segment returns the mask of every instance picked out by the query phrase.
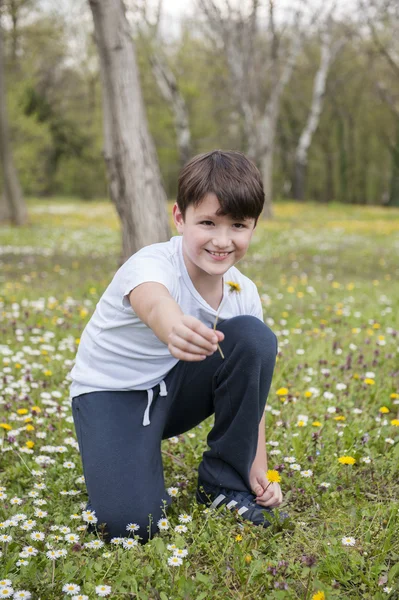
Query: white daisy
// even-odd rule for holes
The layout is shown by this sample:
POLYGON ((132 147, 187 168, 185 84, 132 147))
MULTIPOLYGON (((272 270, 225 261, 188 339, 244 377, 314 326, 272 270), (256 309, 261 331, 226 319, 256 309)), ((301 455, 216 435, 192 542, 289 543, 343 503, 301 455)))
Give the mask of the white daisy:
POLYGON ((14 592, 13 600, 30 600, 31 598, 32 597, 30 592, 25 590, 21 590, 14 592))
POLYGON ((127 538, 126 537, 123 541, 123 547, 127 549, 129 549, 133 547, 138 545, 138 541, 133 539, 127 538))
POLYGON ((165 518, 161 518, 157 523, 157 527, 158 525, 159 530, 165 530, 169 529, 169 523, 167 519, 165 518))
POLYGON ((141 528, 140 527, 138 524, 134 523, 130 523, 126 526, 126 530, 129 531, 136 531, 141 528))
POLYGON ((177 557, 183 558, 187 556, 188 554, 188 550, 186 549, 180 549, 176 548, 173 553, 174 556, 179 556, 177 557))
POLYGON ((98 585, 97 587, 96 585, 95 591, 98 596, 103 597, 107 596, 111 593, 112 589, 110 586, 106 585, 98 585))
POLYGON ((187 531, 187 526, 185 525, 178 525, 174 528, 174 532, 175 531, 179 533, 186 533, 187 531))
POLYGON ((37 540, 41 541, 44 540, 45 536, 45 534, 41 532, 37 531, 33 531, 30 536, 32 540, 37 540))
POLYGON ((79 541, 79 536, 75 534, 71 533, 64 535, 65 542, 66 541, 69 543, 78 543, 79 541))
POLYGON ((179 491, 177 487, 171 487, 167 488, 167 493, 172 497, 176 497, 178 495, 179 491))
POLYGON ((347 536, 348 537, 343 537, 341 541, 344 546, 353 546, 357 543, 356 542, 355 538, 347 536))
POLYGON ((312 476, 313 475, 313 471, 309 469, 310 470, 304 470, 299 473, 304 477, 308 478, 312 476))
POLYGON ((14 592, 13 588, 11 587, 4 587, 0 588, 0 598, 8 598, 12 596, 14 592))
POLYGON ((62 587, 62 591, 66 593, 67 595, 71 595, 71 596, 79 593, 80 589, 80 586, 76 584, 71 583, 67 583, 62 587))
POLYGON ((168 558, 168 564, 171 566, 176 566, 174 567, 180 566, 183 562, 183 561, 180 557, 174 556, 168 558))
POLYGON ((188 523, 192 521, 192 517, 191 516, 184 513, 179 515, 179 522, 182 523, 188 523))
POLYGON ((115 537, 111 539, 110 542, 111 543, 115 545, 119 545, 123 544, 123 542, 125 538, 119 537, 115 537))

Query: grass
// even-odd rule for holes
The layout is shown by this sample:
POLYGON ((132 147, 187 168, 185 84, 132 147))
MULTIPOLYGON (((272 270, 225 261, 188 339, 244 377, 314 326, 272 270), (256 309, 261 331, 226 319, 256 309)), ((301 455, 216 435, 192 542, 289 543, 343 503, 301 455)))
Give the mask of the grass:
MULTIPOLYGON (((34 599, 50 600, 67 597, 62 587, 69 582, 81 586, 80 594, 96 598, 96 585, 111 585, 110 598, 150 600, 200 599, 209 598, 252 600, 256 598, 318 600, 325 598, 397 599, 399 586, 398 485, 399 435, 399 210, 370 207, 286 203, 275 205, 275 220, 257 226, 249 254, 238 267, 256 282, 264 307, 265 320, 279 337, 279 357, 266 412, 266 436, 270 468, 279 468, 285 500, 284 509, 291 515, 292 528, 261 530, 242 523, 232 514, 205 512, 193 502, 197 469, 211 422, 163 443, 166 483, 179 489, 169 515, 171 527, 144 546, 127 549, 120 546, 88 547, 83 544, 97 539, 86 532, 81 515, 86 496, 71 414, 67 378, 82 330, 117 267, 120 241, 117 217, 108 203, 56 199, 30 202, 30 225, 21 229, 0 228, 0 412, 2 425, 0 528, 0 544, 2 551, 0 577, 11 580, 13 591, 28 590, 34 599), (189 550, 180 567, 168 566, 169 543, 189 550), (173 531, 182 512, 193 516, 184 535, 173 531), (67 551, 53 562, 45 555, 50 548, 67 551), (65 527, 80 538, 76 544, 65 541, 65 527), (338 457, 351 456, 357 461, 352 465, 340 464, 338 457), (31 540, 33 531, 44 533, 44 540, 31 540), (37 522, 31 530, 23 523, 31 518, 37 522), (343 545, 343 538, 354 538, 353 545, 343 545), (63 466, 67 461, 76 464, 72 469, 63 466)), ((9 584, 3 581, 0 597, 7 597, 9 584)))

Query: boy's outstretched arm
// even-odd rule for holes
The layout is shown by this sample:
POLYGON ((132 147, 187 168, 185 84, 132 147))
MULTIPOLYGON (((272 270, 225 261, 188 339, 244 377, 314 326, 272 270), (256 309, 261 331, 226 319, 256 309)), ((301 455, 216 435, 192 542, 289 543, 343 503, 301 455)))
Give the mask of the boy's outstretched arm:
POLYGON ((146 282, 133 289, 129 295, 130 304, 137 315, 155 334, 161 341, 167 345, 170 352, 177 359, 187 361, 199 361, 214 353, 217 349, 217 343, 224 339, 224 334, 219 331, 215 331, 191 315, 185 315, 178 304, 170 294, 166 287, 160 283, 146 282))

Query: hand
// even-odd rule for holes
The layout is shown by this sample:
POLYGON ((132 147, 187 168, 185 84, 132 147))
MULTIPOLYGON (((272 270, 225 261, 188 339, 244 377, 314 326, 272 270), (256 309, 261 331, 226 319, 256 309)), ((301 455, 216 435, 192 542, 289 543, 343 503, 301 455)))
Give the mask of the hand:
POLYGON ((224 334, 218 330, 214 330, 208 327, 195 317, 188 315, 182 315, 181 320, 174 325, 171 332, 168 337, 168 348, 170 352, 174 357, 184 361, 200 361, 213 354, 217 349, 217 344, 224 340, 224 334))
POLYGON ((270 483, 267 479, 265 470, 261 468, 257 467, 251 469, 250 474, 250 479, 251 489, 256 496, 257 496, 255 502, 259 505, 272 508, 280 506, 283 501, 283 496, 279 483, 270 483))

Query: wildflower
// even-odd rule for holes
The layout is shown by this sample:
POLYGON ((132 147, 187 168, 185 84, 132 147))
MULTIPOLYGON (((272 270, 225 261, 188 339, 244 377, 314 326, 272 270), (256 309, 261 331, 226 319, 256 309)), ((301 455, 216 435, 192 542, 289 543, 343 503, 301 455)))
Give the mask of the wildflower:
POLYGON ((98 585, 97 587, 96 585, 95 591, 98 596, 103 597, 108 596, 111 592, 112 590, 110 586, 106 585, 98 585))
POLYGON ((110 542, 111 543, 115 545, 121 545, 123 542, 125 538, 119 537, 115 537, 111 539, 110 542))
POLYGON ((312 421, 312 426, 318 427, 322 426, 322 423, 318 421, 314 421, 313 423, 312 421))
POLYGON ((323 591, 318 591, 312 596, 312 600, 325 600, 325 595, 323 591))
POLYGON ((88 511, 83 511, 82 516, 82 517, 85 522, 94 524, 98 522, 98 520, 96 516, 95 515, 95 511, 94 511, 86 510, 88 511))
POLYGON ((23 551, 26 556, 35 556, 38 554, 38 550, 35 547, 31 546, 25 546, 24 548, 23 546, 23 551))
POLYGON ((248 554, 244 557, 246 558, 244 559, 247 564, 249 564, 252 560, 252 556, 248 554))
POLYGON ((12 430, 12 429, 11 425, 10 425, 6 423, 0 423, 0 428, 2 428, 7 431, 12 430))
POLYGON ((176 544, 169 544, 168 543, 167 548, 169 551, 173 551, 177 549, 177 548, 176 544))
POLYGON ((187 556, 188 554, 188 550, 186 549, 181 549, 175 548, 173 552, 174 556, 177 556, 183 558, 187 556))
POLYGON ((313 471, 309 469, 310 470, 304 470, 299 473, 303 476, 303 477, 308 478, 312 476, 313 475, 313 471))
POLYGON ((67 583, 62 587, 62 591, 66 593, 68 595, 73 595, 78 594, 80 590, 80 586, 76 584, 71 583, 67 583))
POLYGON ((67 550, 63 549, 59 549, 61 550, 56 550, 56 552, 57 558, 61 557, 65 557, 67 554, 67 550))
POLYGON ((346 417, 342 415, 337 415, 339 416, 334 417, 334 420, 339 421, 345 421, 346 419, 346 417))
POLYGON ((183 525, 177 525, 176 527, 175 525, 174 531, 180 533, 186 533, 188 529, 187 530, 187 526, 183 525))
POLYGON ((0 588, 0 598, 8 598, 12 596, 14 592, 13 588, 11 587, 4 587, 0 588))
POLYGON ((353 546, 357 543, 356 542, 355 538, 351 537, 343 537, 341 541, 344 546, 353 546))
POLYGON ((28 531, 32 529, 36 525, 36 521, 31 519, 25 521, 24 522, 21 526, 21 529, 28 531))
POLYGON ((31 598, 31 593, 28 591, 24 590, 21 590, 14 592, 13 600, 30 600, 31 598))
POLYGON ((231 281, 227 281, 225 282, 229 287, 229 292, 236 292, 238 293, 242 291, 242 289, 239 283, 231 281))
POLYGON ((380 407, 379 412, 382 413, 386 414, 390 412, 389 408, 385 406, 381 406, 383 407, 380 407))
POLYGON ((16 562, 16 566, 25 566, 29 564, 29 561, 23 560, 19 560, 16 562))
POLYGON ((284 396, 288 395, 288 389, 283 387, 284 388, 279 388, 276 392, 277 395, 280 396, 284 396))
POLYGON ((299 465, 300 464, 294 463, 290 465, 290 468, 295 471, 299 471, 301 470, 301 466, 299 465))
POLYGON ((241 542, 243 539, 243 537, 239 534, 235 537, 235 541, 237 542, 241 542))
POLYGON ((388 594, 390 594, 392 590, 392 587, 387 586, 386 585, 383 589, 384 592, 388 594))
POLYGON ((192 521, 192 517, 186 514, 180 514, 179 517, 179 522, 182 523, 188 523, 192 521))
POLYGON ((14 497, 10 499, 10 503, 13 505, 21 505, 22 503, 22 499, 18 497, 14 497))
POLYGON ((318 485, 320 485, 320 487, 322 487, 326 489, 331 486, 331 483, 326 482, 322 482, 318 485))
POLYGON ((391 438, 385 438, 384 442, 385 440, 385 442, 390 444, 392 445, 396 442, 391 438))
POLYGON ((89 597, 86 595, 82 595, 80 594, 76 596, 73 596, 71 600, 89 600, 89 597))
POLYGON ((9 579, 2 579, 4 580, 0 580, 0 588, 5 587, 11 587, 12 585, 12 581, 9 579))
POLYGON ((46 552, 46 556, 52 561, 58 560, 56 559, 59 558, 56 551, 52 550, 50 550, 46 552))
POLYGON ((391 399, 397 399, 399 398, 399 394, 394 392, 395 393, 391 393, 390 396, 391 399))
POLYGON ((138 524, 134 523, 130 523, 126 526, 126 530, 129 531, 136 531, 141 527, 138 524))
POLYGON ((128 538, 125 538, 123 541, 123 547, 127 549, 129 549, 137 545, 138 544, 137 540, 132 539, 128 538))
POLYGON ((41 532, 37 531, 34 531, 30 536, 32 540, 37 540, 41 541, 44 540, 45 536, 45 534, 41 532))
POLYGON ((176 566, 174 567, 180 566, 183 562, 181 558, 176 556, 173 556, 168 558, 168 564, 171 566, 176 566))
POLYGON ((274 470, 268 470, 266 474, 267 480, 271 483, 278 483, 281 481, 281 477, 278 471, 274 470))
POLYGON ((176 497, 177 496, 179 491, 178 488, 174 487, 170 487, 167 489, 167 493, 172 497, 176 497))
POLYGON ((45 511, 43 511, 39 509, 35 509, 34 513, 36 517, 41 518, 43 518, 47 516, 49 514, 45 511))
POLYGON ((356 459, 350 456, 342 456, 338 458, 339 463, 343 464, 352 465, 356 463, 356 459))
POLYGON ((0 534, 0 542, 4 542, 7 543, 11 542, 13 538, 12 537, 11 535, 2 534, 1 536, 0 534))
POLYGON ((368 456, 364 457, 363 456, 360 460, 366 464, 370 464, 371 462, 371 458, 368 456))
POLYGON ((101 540, 94 540, 84 544, 84 547, 87 548, 91 548, 96 549, 101 548, 104 546, 104 542, 101 540))
POLYGON ((71 461, 67 461, 63 463, 63 467, 69 469, 74 469, 76 465, 75 464, 75 463, 71 461))
POLYGON ((394 426, 398 427, 399 425, 399 419, 392 419, 394 420, 390 420, 392 421, 390 422, 392 426, 394 426))
POLYGON ((364 383, 367 385, 373 385, 375 384, 375 380, 371 378, 367 378, 367 377, 364 379, 364 383))
POLYGON ((75 534, 66 534, 64 537, 65 541, 66 541, 69 543, 78 543, 79 541, 79 536, 75 534))
POLYGON ((167 519, 165 518, 161 518, 163 519, 158 520, 157 525, 160 530, 165 530, 169 529, 169 523, 167 519))

